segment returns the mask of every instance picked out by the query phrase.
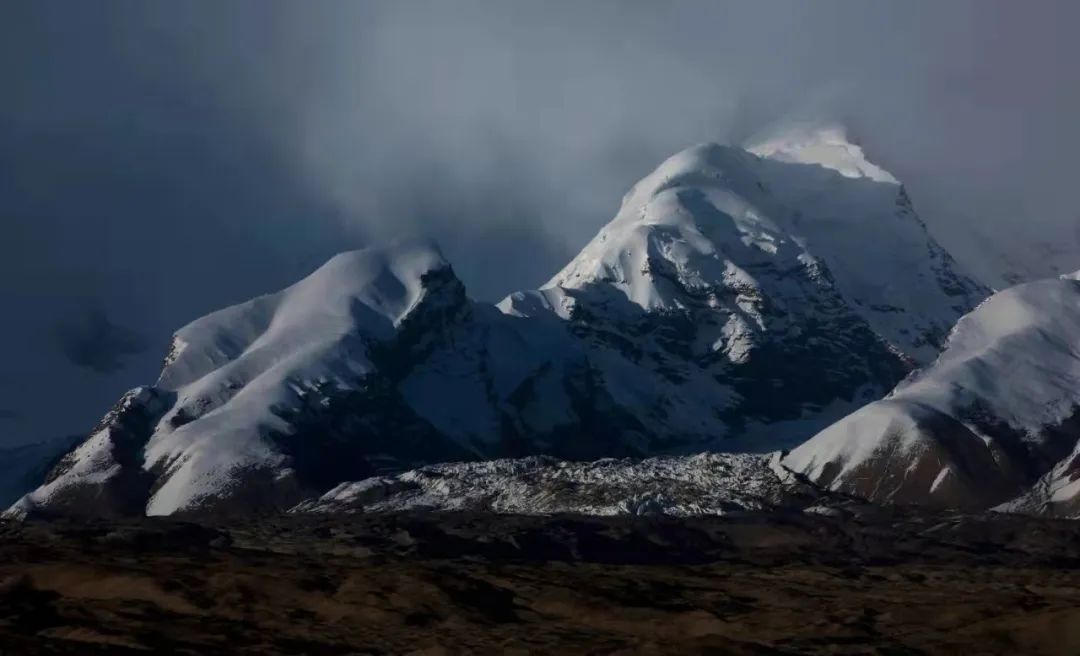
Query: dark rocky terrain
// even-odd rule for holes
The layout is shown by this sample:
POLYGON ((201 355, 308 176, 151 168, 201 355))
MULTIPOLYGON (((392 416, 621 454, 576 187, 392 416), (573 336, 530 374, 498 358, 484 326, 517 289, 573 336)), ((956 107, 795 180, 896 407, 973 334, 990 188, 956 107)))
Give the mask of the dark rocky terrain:
POLYGON ((0 653, 370 654, 549 653, 884 654, 1080 654, 1080 523, 1015 516, 942 514, 854 505, 826 513, 774 513, 677 520, 663 517, 585 518, 466 514, 412 514, 276 516, 227 527, 165 520, 136 520, 110 523, 12 522, 0 524, 0 653))

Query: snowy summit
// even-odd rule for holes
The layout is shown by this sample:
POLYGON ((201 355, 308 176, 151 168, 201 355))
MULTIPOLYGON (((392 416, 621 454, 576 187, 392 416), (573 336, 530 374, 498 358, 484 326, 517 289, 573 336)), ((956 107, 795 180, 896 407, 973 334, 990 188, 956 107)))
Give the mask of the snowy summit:
POLYGON ((892 174, 871 162, 866 157, 861 147, 849 141, 846 129, 839 125, 814 126, 810 124, 792 126, 769 137, 753 140, 747 146, 747 150, 759 156, 785 162, 817 165, 836 171, 849 178, 867 178, 874 181, 893 184, 901 184, 892 174))
POLYGON ((965 276, 927 231, 901 187, 835 132, 808 141, 797 135, 757 152, 710 143, 692 147, 668 159, 630 190, 613 220, 541 289, 513 293, 497 306, 474 302, 434 245, 415 241, 340 255, 300 282, 282 291, 213 313, 179 330, 157 384, 127 394, 83 443, 54 467, 44 484, 17 503, 12 514, 100 514, 249 513, 286 509, 341 484, 438 462, 541 455, 573 460, 717 451, 772 451, 792 446, 862 405, 879 398, 915 367, 934 361, 953 323, 988 293, 965 276))

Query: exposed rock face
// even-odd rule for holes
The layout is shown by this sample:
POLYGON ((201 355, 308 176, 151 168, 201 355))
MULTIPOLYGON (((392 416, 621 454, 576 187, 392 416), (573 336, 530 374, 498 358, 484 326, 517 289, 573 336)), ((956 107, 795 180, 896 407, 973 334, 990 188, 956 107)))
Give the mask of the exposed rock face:
POLYGON ((985 290, 959 273, 916 216, 902 187, 864 159, 858 148, 837 146, 833 134, 823 150, 813 140, 758 154, 708 143, 670 158, 629 192, 619 213, 576 258, 540 290, 514 293, 496 307, 472 301, 435 246, 420 241, 340 255, 292 287, 206 316, 179 330, 157 384, 122 401, 101 428, 54 470, 46 484, 19 503, 13 512, 96 514, 247 513, 282 510, 342 483, 435 462, 543 454, 577 460, 716 450, 772 451, 792 445, 862 404, 880 397, 915 366, 933 359, 951 324, 984 296, 985 290))
POLYGON ((893 181, 863 176, 850 166, 789 163, 760 157, 736 148, 705 144, 677 154, 630 190, 617 217, 541 290, 512 294, 499 305, 510 314, 533 318, 551 316, 563 319, 586 345, 595 369, 594 383, 622 407, 637 406, 630 427, 646 445, 652 436, 670 435, 689 449, 760 450, 794 445, 824 425, 882 394, 916 365, 933 360, 953 323, 988 292, 958 272, 950 257, 931 239, 901 187, 893 181))
POLYGON ((23 517, 29 514, 59 515, 89 517, 114 517, 140 514, 143 501, 154 483, 154 476, 142 468, 142 452, 158 420, 169 406, 171 395, 153 388, 141 387, 127 392, 105 416, 87 439, 66 455, 48 472, 43 485, 20 499, 8 512, 8 516, 23 517))

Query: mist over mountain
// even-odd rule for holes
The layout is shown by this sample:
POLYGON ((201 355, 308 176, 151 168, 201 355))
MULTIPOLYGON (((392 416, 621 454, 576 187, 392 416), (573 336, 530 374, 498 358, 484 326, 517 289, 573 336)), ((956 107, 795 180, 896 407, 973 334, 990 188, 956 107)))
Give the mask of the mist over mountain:
POLYGON ((272 654, 615 653, 1080 655, 1080 431, 1080 211, 1075 200, 1080 146, 1080 3, 1073 0, 678 0, 182 0, 7 0, 0 2, 0 655, 113 653, 272 654))
MULTIPOLYGON (((880 397, 914 368, 935 360, 953 323, 988 295, 931 237, 897 178, 873 163, 836 126, 776 134, 755 152, 706 142, 671 156, 628 191, 615 218, 543 287, 511 294, 496 306, 473 300, 440 249, 430 241, 410 240, 338 255, 304 279, 283 290, 214 312, 177 330, 157 383, 125 393, 79 446, 65 455, 37 488, 13 506, 11 516, 247 515, 283 511, 349 481, 435 462, 535 455, 589 460, 706 451, 773 451, 792 447, 846 414, 880 397)), ((763 458, 750 459, 751 479, 776 480, 763 458)))
POLYGON ((1076 44, 1069 31, 1078 18, 1074 3, 952 2, 852 3, 583 3, 424 2, 396 3, 185 2, 166 5, 114 0, 75 3, 9 2, 0 7, 0 247, 0 297, 11 320, 0 325, 0 399, 27 420, 0 438, 9 445, 86 431, 121 392, 154 376, 174 328, 215 309, 294 282, 340 251, 418 235, 435 237, 473 297, 494 301, 515 290, 537 288, 605 224, 625 189, 670 154, 702 141, 745 144, 789 121, 839 121, 877 164, 904 181, 933 237, 974 275, 992 288, 1075 269, 1076 211, 1069 192, 1078 148, 1076 44), (88 370, 67 358, 52 329, 80 307, 100 307, 111 322, 144 337, 145 350, 88 370), (70 397, 61 414, 39 390, 58 386, 70 397))

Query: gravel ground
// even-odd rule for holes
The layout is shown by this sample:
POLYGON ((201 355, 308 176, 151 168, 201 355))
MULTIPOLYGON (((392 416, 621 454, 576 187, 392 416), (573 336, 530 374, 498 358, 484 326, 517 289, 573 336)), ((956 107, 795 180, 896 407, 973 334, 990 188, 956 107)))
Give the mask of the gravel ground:
POLYGON ((643 653, 666 654, 1080 654, 1080 523, 1016 517, 935 514, 855 506, 828 513, 775 513, 678 520, 664 517, 604 518, 431 514, 279 516, 228 527, 160 520, 105 524, 38 522, 0 524, 0 654, 186 653, 293 654, 643 653))

